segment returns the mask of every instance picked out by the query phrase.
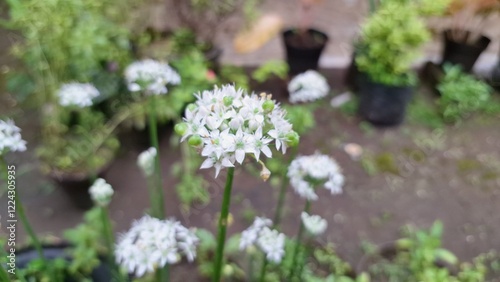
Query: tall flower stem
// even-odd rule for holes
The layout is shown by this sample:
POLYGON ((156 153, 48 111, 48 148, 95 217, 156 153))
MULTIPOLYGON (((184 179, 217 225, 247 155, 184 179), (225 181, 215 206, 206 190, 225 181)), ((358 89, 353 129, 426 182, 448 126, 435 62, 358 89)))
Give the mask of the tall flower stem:
MULTIPOLYGON (((281 176, 282 178, 280 184, 281 184, 277 206, 274 217, 273 221, 275 229, 279 229, 279 227, 283 214, 283 207, 286 196, 287 189, 289 185, 289 180, 287 176, 287 171, 285 170, 281 176)), ((298 151, 298 146, 296 146, 291 148, 292 151, 288 159, 287 166, 287 167, 296 156, 298 151)))
POLYGON ((6 282, 10 281, 9 275, 3 266, 0 266, 0 281, 6 281, 6 282))
POLYGON ((216 258, 214 266, 214 272, 212 282, 220 282, 223 264, 224 252, 224 248, 226 236, 226 232, 227 228, 231 194, 232 188, 232 184, 234 176, 234 167, 229 167, 228 169, 222 204, 220 217, 218 223, 218 234, 216 254, 216 258))
MULTIPOLYGON (((150 196, 152 208, 152 215, 157 218, 161 219, 165 218, 164 196, 163 189, 163 183, 161 173, 161 169, 159 156, 160 156, 157 126, 155 97, 153 96, 150 101, 149 122, 149 129, 150 139, 151 145, 155 148, 157 153, 155 159, 155 172, 153 176, 153 187, 149 190, 153 193, 150 196)), ((169 266, 167 263, 165 267, 161 268, 156 271, 156 280, 159 282, 169 282, 169 266)))
MULTIPOLYGON (((304 231, 304 225, 301 220, 301 222, 300 227, 298 233, 296 241, 296 245, 294 251, 292 262, 291 269, 288 281, 292 281, 290 280, 293 279, 295 272, 298 256, 300 251, 301 243, 304 231)), ((310 207, 310 202, 311 201, 307 200, 305 205, 304 212, 309 213, 310 207)))
MULTIPOLYGON (((49 268, 50 266, 45 258, 43 251, 42 245, 28 220, 22 203, 19 196, 15 190, 14 192, 14 199, 16 215, 21 221, 21 222, 29 236, 36 251, 43 265, 43 268, 48 270, 51 277, 52 275, 52 270, 49 268)), ((4 173, 2 173, 4 179, 7 187, 9 186, 9 181, 10 175, 9 171, 8 166, 3 156, 0 156, 0 165, 2 170, 4 170, 4 173)))
POLYGON ((155 159, 155 171, 154 175, 155 179, 153 190, 155 195, 151 199, 155 201, 151 203, 152 207, 152 216, 162 219, 165 217, 164 204, 164 195, 162 187, 162 181, 160 161, 159 156, 160 156, 158 136, 157 127, 156 112, 155 97, 153 96, 150 101, 149 122, 149 129, 150 139, 151 145, 155 148, 157 153, 155 159))
POLYGON ((115 258, 113 253, 114 247, 114 238, 112 228, 112 224, 110 219, 109 212, 107 207, 101 207, 101 220, 103 225, 103 229, 106 246, 108 250, 108 262, 112 268, 114 277, 115 277, 116 281, 124 281, 119 269, 115 262, 115 258))
POLYGON ((375 1, 377 0, 369 0, 370 14, 373 14, 375 12, 376 8, 376 3, 375 1))

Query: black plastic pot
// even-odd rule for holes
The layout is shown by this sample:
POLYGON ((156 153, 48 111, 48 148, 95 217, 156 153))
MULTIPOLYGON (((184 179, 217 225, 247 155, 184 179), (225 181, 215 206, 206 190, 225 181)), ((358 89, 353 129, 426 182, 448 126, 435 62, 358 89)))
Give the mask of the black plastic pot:
POLYGON ((359 101, 358 112, 360 116, 374 125, 381 126, 393 126, 401 124, 403 122, 406 112, 407 106, 411 99, 413 92, 413 87, 408 87, 392 86, 374 82, 369 79, 366 74, 360 74, 359 85, 359 101))
POLYGON ((290 29, 283 32, 283 40, 286 52, 286 60, 289 66, 289 75, 293 76, 311 69, 316 70, 318 66, 319 59, 323 50, 327 43, 329 38, 325 33, 314 29, 308 29, 306 38, 301 41, 299 31, 290 29))
POLYGON ((491 77, 491 84, 495 89, 500 90, 500 61, 493 70, 491 77))
MULTIPOLYGON (((68 261, 72 258, 67 254, 66 249, 70 246, 66 244, 61 244, 59 245, 49 245, 43 246, 43 251, 45 259, 52 260, 62 258, 68 261)), ((16 252, 16 267, 21 269, 27 267, 30 262, 38 258, 38 254, 34 248, 28 248, 16 252)), ((94 269, 90 275, 91 281, 98 282, 107 282, 112 281, 112 275, 111 270, 109 266, 103 263, 102 263, 94 269)), ((64 278, 64 282, 77 282, 78 280, 70 277, 64 278)))
MULTIPOLYGON (((469 72, 471 71, 475 63, 481 54, 488 46, 491 41, 488 37, 482 35, 474 42, 467 44, 463 42, 458 42, 453 39, 452 35, 454 31, 450 30, 447 30, 443 32, 444 47, 441 65, 445 64, 447 62, 456 65, 460 65, 464 71, 469 72)), ((472 34, 468 31, 459 31, 462 33, 466 34, 467 37, 472 34)))

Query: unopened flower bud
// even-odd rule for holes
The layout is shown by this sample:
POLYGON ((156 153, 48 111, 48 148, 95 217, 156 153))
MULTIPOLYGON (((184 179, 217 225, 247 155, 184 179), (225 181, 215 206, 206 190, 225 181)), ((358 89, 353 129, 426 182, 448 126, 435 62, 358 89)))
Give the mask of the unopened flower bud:
POLYGON ((223 268, 223 275, 226 277, 231 277, 234 273, 234 268, 229 264, 225 264, 225 266, 223 268))
POLYGON ((188 128, 187 124, 185 123, 179 123, 175 125, 174 129, 177 134, 181 136, 183 136, 186 132, 188 128))
POLYGON ((190 103, 187 107, 187 110, 192 111, 194 111, 197 107, 198 106, 194 103, 190 103))
POLYGON ((286 141, 289 146, 293 147, 298 145, 300 140, 300 137, 297 132, 293 131, 292 131, 287 134, 286 135, 286 141))
POLYGON ((261 160, 260 162, 262 166, 261 173, 260 171, 260 176, 263 181, 267 181, 269 178, 271 174, 271 172, 265 165, 261 160))
POLYGON ((223 98, 223 102, 225 106, 231 106, 233 102, 234 98, 235 97, 230 96, 226 96, 223 98))
POLYGON ((263 104, 262 106, 263 110, 267 113, 272 111, 274 109, 275 105, 274 101, 272 100, 266 100, 263 104))
POLYGON ((197 147, 201 145, 202 143, 202 138, 198 135, 194 135, 190 137, 188 141, 188 144, 194 147, 197 147))

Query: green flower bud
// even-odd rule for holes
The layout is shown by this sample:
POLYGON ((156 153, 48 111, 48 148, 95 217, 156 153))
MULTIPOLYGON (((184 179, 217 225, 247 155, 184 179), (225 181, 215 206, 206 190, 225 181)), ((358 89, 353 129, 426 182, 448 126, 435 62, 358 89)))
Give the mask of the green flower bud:
POLYGON ((235 97, 230 96, 226 96, 224 97, 223 98, 223 102, 225 106, 229 106, 232 105, 234 98, 235 97))
POLYGON ((287 145, 293 147, 298 145, 300 140, 300 137, 297 132, 293 131, 287 134, 286 135, 286 141, 287 145))
POLYGON ((187 108, 189 111, 193 111, 194 110, 198 107, 195 103, 192 103, 188 105, 187 108))
POLYGON ((234 273, 234 268, 229 264, 225 264, 222 271, 224 276, 227 277, 231 277, 234 273))
POLYGON ((194 135, 190 137, 188 141, 188 144, 195 147, 200 146, 202 143, 202 138, 198 135, 194 135))
POLYGON ((275 105, 274 101, 270 100, 266 100, 263 104, 262 106, 263 110, 267 113, 272 111, 274 109, 275 105))
POLYGON ((174 129, 177 134, 181 136, 183 136, 186 132, 188 128, 187 124, 183 122, 184 123, 179 123, 175 125, 174 129))

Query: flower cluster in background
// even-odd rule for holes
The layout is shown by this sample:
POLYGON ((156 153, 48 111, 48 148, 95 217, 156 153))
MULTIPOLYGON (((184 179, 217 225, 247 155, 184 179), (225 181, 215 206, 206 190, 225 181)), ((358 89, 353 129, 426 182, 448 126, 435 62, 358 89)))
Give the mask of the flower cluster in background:
POLYGON ((146 273, 150 273, 154 272, 156 268, 160 268, 168 264, 172 264, 177 263, 184 254, 188 261, 193 261, 196 256, 196 246, 199 240, 194 232, 183 226, 180 222, 173 220, 162 220, 148 216, 145 216, 139 220, 134 222, 131 229, 120 237, 116 247, 115 253, 117 262, 129 271, 129 273, 134 273, 137 277, 141 277, 146 273))
POLYGON ((6 120, 8 121, 0 120, 0 156, 7 152, 12 151, 26 151, 26 141, 23 140, 20 133, 21 129, 15 125, 11 119, 6 120))
POLYGON ((92 106, 94 98, 98 97, 100 94, 98 90, 91 84, 83 83, 66 83, 68 84, 63 84, 57 93, 60 105, 65 107, 70 106, 75 106, 81 108, 92 106))
POLYGON ((287 175, 288 175, 291 184, 297 194, 308 200, 317 200, 318 196, 315 192, 315 186, 322 185, 333 194, 338 194, 342 192, 342 186, 344 182, 344 177, 341 172, 341 169, 335 160, 326 155, 316 153, 316 154, 308 156, 300 156, 293 160, 288 169, 287 175))
POLYGON ((289 100, 292 103, 307 102, 311 102, 319 99, 325 97, 329 93, 330 89, 327 81, 324 76, 317 72, 313 70, 309 70, 296 76, 289 82, 288 86, 288 90, 290 95, 289 100))
POLYGON ((114 194, 114 191, 111 185, 107 183, 104 179, 100 178, 98 178, 89 189, 89 192, 93 201, 99 206, 106 206, 110 203, 112 195, 114 194))
POLYGON ((161 62, 150 59, 146 59, 141 61, 136 61, 128 66, 125 71, 125 77, 129 91, 135 92, 142 91, 149 95, 158 95, 165 94, 169 91, 166 86, 168 84, 175 85, 180 84, 181 80, 180 75, 166 63, 161 62))
POLYGON ((259 96, 255 94, 247 94, 241 89, 237 89, 231 85, 226 85, 211 91, 204 91, 196 95, 197 99, 196 103, 188 106, 185 113, 184 123, 178 124, 176 130, 184 140, 189 137, 189 144, 199 148, 202 156, 207 157, 200 168, 215 167, 217 176, 223 167, 234 167, 235 163, 243 164, 246 154, 251 154, 258 162, 262 154, 269 158, 273 157, 270 146, 274 145, 276 149, 285 153, 288 146, 297 144, 299 138, 297 133, 292 130, 292 126, 285 118, 286 112, 267 95, 263 93, 259 96))
POLYGON ((256 217, 252 225, 244 231, 242 233, 240 241, 240 249, 243 250, 251 246, 255 245, 262 251, 266 254, 266 259, 276 263, 280 263, 285 253, 284 249, 285 247, 285 235, 275 230, 268 228, 272 225, 272 221, 269 219, 260 217, 256 217))
POLYGON ((320 215, 310 215, 306 212, 302 212, 301 215, 301 219, 303 224, 307 231, 313 235, 319 235, 325 232, 327 227, 327 221, 319 216, 320 215))
POLYGON ((157 155, 157 153, 156 148, 152 147, 144 151, 138 156, 137 163, 138 165, 146 176, 150 176, 153 175, 155 168, 155 159, 157 155))

